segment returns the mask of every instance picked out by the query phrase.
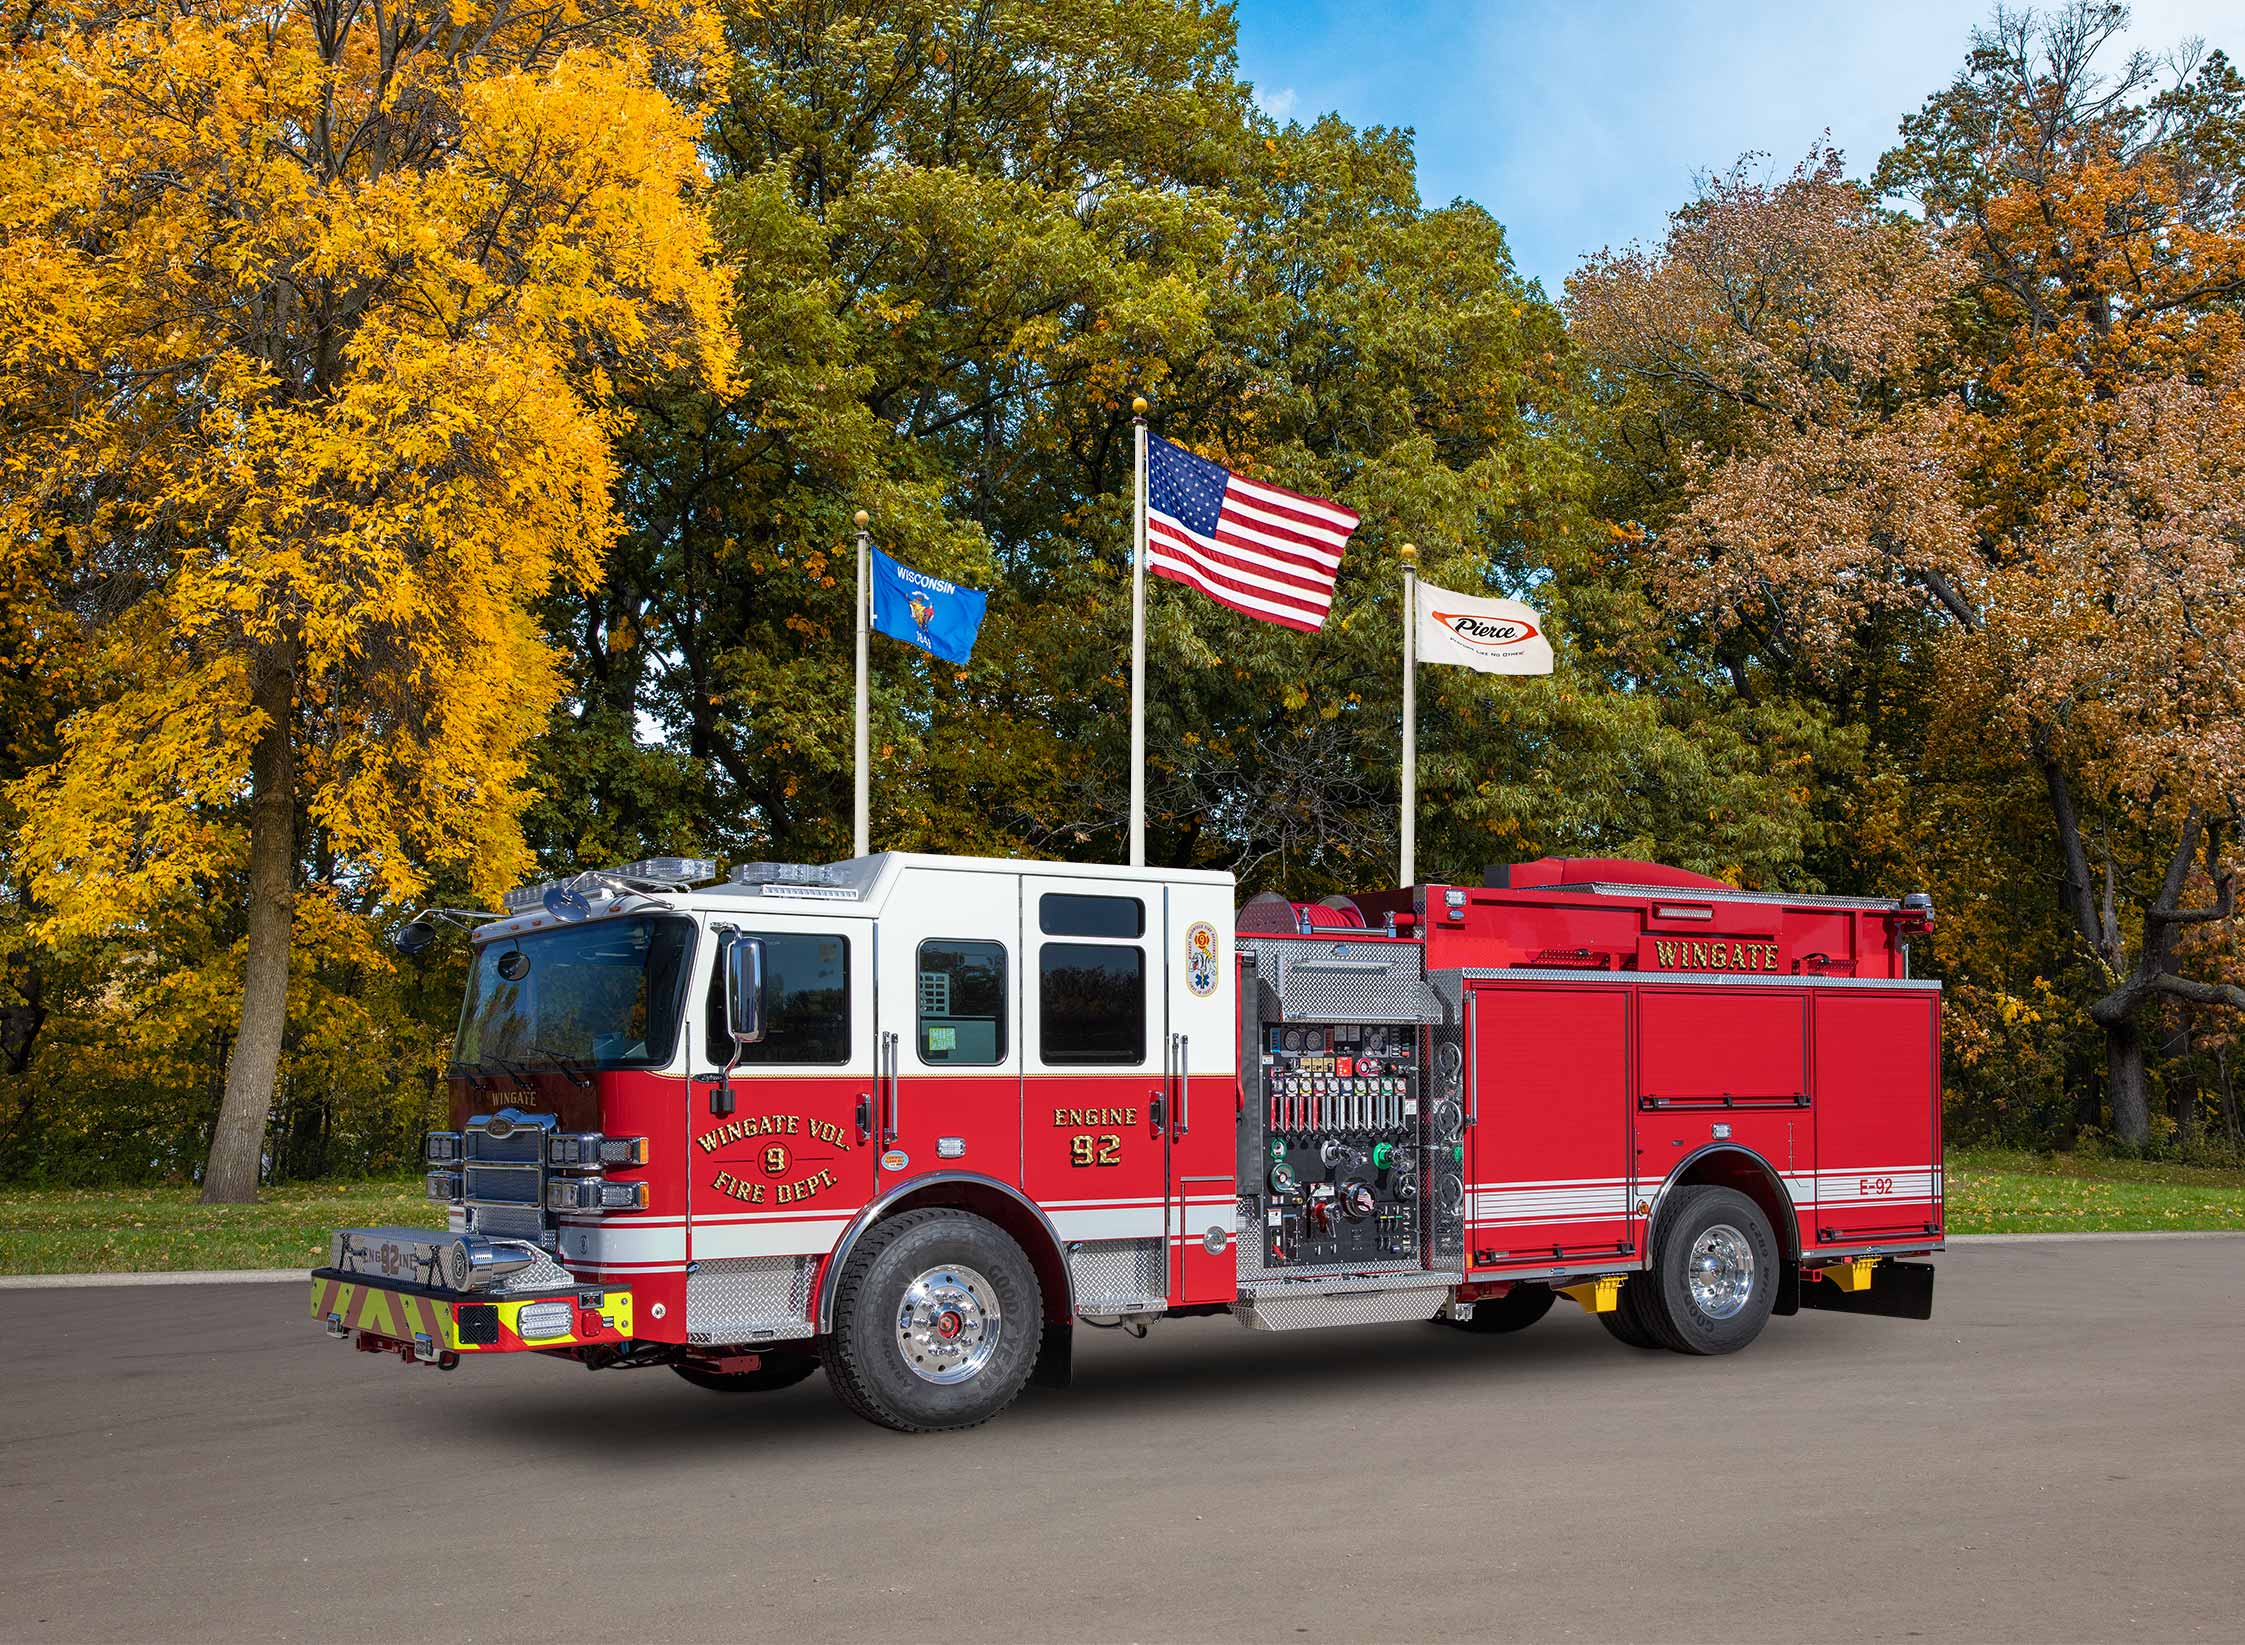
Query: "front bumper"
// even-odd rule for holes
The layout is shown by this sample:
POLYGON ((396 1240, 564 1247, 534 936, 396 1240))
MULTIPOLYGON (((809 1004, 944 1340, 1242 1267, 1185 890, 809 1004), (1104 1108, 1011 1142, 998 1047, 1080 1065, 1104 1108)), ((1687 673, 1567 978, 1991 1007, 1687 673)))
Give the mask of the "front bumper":
POLYGON ((411 1347, 424 1358, 448 1352, 461 1354, 546 1350, 627 1343, 632 1337, 632 1294, 627 1290, 576 1289, 493 1298, 394 1281, 374 1281, 322 1267, 311 1274, 310 1313, 335 1335, 375 1339, 374 1346, 411 1347), (525 1309, 543 1309, 525 1322, 525 1309), (566 1327, 556 1332, 549 1325, 563 1321, 566 1327))
POLYGON ((564 1349, 627 1343, 633 1336, 633 1300, 630 1291, 577 1285, 558 1263, 527 1248, 490 1270, 487 1243, 424 1229, 341 1230, 333 1239, 330 1264, 311 1273, 310 1313, 336 1337, 355 1338, 361 1348, 412 1350, 412 1358, 433 1360, 461 1354, 564 1349), (447 1283, 456 1274, 468 1284, 447 1283))

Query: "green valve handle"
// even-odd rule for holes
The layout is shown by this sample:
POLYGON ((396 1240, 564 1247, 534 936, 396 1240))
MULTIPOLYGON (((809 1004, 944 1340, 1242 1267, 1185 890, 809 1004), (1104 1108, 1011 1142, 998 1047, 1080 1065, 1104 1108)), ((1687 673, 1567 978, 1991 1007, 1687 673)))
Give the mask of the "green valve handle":
POLYGON ((1451 1150, 1453 1162, 1462 1164, 1464 1151, 1462 1144, 1454 1144, 1451 1150))
POLYGON ((1282 1141, 1273 1140, 1270 1145, 1271 1154, 1274 1161, 1283 1161, 1286 1156, 1286 1146, 1282 1141))
POLYGON ((1384 1171, 1390 1167, 1395 1152, 1393 1143, 1383 1141, 1377 1144, 1373 1151, 1372 1158, 1375 1168, 1384 1171))

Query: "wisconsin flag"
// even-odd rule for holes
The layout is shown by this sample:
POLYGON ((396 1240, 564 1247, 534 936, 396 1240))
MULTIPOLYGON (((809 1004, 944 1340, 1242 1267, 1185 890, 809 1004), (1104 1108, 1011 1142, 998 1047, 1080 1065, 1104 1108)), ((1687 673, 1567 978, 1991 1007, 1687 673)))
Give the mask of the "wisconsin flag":
POLYGON ((1538 614, 1525 604, 1513 600, 1466 596, 1420 580, 1416 586, 1416 644, 1418 661, 1462 666, 1489 673, 1521 675, 1550 674, 1553 668, 1553 654, 1538 614))
POLYGON ((915 571, 876 548, 869 551, 872 592, 871 626, 875 630, 963 667, 969 660, 987 605, 987 594, 915 571))

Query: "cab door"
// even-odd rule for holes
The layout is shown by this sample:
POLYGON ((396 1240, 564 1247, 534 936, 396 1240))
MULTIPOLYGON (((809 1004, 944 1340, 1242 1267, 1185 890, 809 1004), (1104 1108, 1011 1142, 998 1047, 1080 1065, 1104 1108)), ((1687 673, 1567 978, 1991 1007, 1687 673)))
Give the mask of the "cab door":
POLYGON ((1079 1310, 1116 1313, 1167 1303, 1170 1266, 1166 1233, 1173 1100, 1168 1087, 1169 1028, 1162 968, 1163 911, 1158 883, 1041 875, 1022 878, 1024 1112, 1022 1125, 1024 1185, 1070 1248, 1079 1310))
POLYGON ((1232 886, 1182 882, 1163 885, 1162 969, 1167 1025, 1169 1106, 1173 1112, 1168 1156, 1169 1244, 1175 1256, 1171 1285, 1177 1303, 1228 1302, 1236 1297, 1237 1194, 1239 1101, 1237 968, 1232 947, 1232 886))
POLYGON ((875 1179, 880 1192, 933 1172, 967 1172, 1017 1186, 1021 1180, 1019 881, 1014 874, 912 867, 878 921, 879 1041, 881 1075, 875 1179))
POLYGON ((725 1025, 720 943, 708 943, 695 1023, 687 1121, 688 1255, 695 1263, 824 1252, 871 1195, 873 1183, 873 1103, 872 924, 864 921, 810 917, 741 921, 741 933, 763 944, 765 1034, 760 1043, 742 1047, 729 1076, 723 1072, 735 1049, 725 1025))

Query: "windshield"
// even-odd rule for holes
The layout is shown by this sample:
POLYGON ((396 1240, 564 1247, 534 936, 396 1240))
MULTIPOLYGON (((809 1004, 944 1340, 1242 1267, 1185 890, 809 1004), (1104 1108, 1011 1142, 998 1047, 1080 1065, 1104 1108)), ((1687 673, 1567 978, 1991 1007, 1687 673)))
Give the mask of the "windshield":
POLYGON ((694 925, 683 918, 611 919, 485 943, 477 953, 454 1046, 454 1068, 499 1068, 511 1064, 588 1064, 604 1067, 646 1067, 667 1065, 677 1046, 694 925))

